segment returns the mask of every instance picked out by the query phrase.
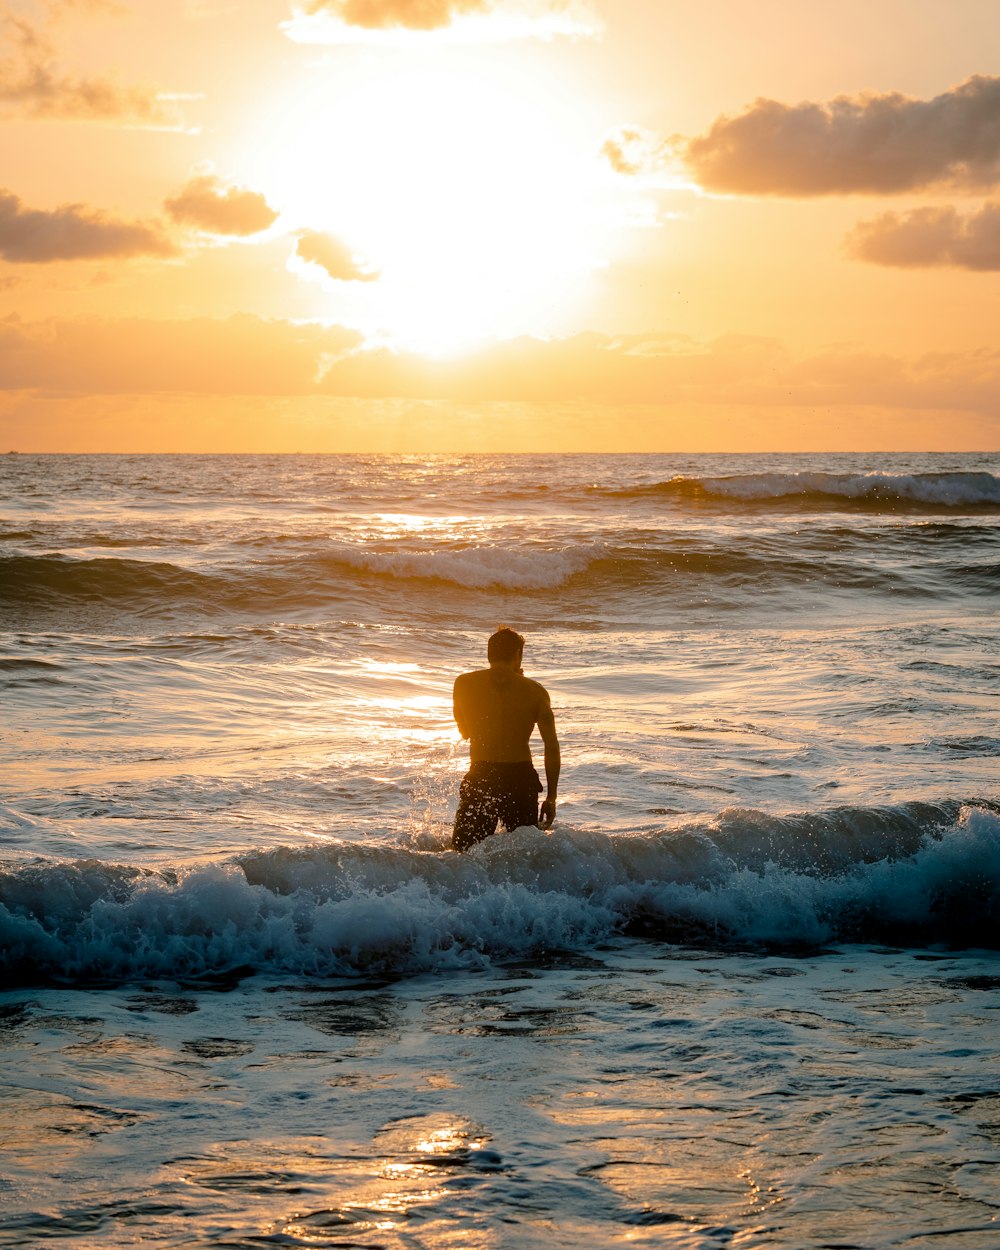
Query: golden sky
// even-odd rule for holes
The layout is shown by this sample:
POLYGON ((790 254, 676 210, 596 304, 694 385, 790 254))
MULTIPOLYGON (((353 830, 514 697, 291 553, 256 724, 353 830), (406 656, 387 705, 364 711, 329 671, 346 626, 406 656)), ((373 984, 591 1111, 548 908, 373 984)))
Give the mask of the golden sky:
POLYGON ((1000 441, 1000 0, 397 0, 5 0, 0 35, 0 451, 508 451, 992 450, 1000 441))

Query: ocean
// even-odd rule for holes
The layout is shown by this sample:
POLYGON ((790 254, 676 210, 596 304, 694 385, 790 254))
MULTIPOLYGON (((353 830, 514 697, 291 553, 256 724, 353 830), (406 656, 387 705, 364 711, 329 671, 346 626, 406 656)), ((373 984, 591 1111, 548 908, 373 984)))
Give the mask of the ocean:
POLYGON ((1000 463, 995 455, 34 456, 0 456, 0 1246, 547 1249, 584 1246, 996 1250, 1000 1243, 1000 463), (486 637, 502 622, 527 635, 523 669, 551 692, 564 758, 556 827, 502 833, 461 856, 450 848, 451 823, 468 755, 451 718, 451 685, 458 672, 484 666, 486 637))

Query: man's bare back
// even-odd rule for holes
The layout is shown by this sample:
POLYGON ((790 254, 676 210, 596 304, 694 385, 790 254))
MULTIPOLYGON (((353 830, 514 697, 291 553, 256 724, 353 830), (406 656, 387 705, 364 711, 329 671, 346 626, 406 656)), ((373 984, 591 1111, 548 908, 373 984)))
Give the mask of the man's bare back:
POLYGON ((540 684, 523 676, 496 667, 467 673, 458 677, 454 689, 454 712, 460 733, 470 741, 470 761, 514 762, 531 759, 529 740, 536 724, 552 717, 549 695, 540 684))
POLYGON ((548 830, 555 818, 557 788, 561 762, 554 717, 548 694, 542 685, 523 676, 521 665, 524 639, 513 631, 502 627, 490 640, 488 650, 491 667, 459 675, 454 684, 454 715, 461 735, 470 742, 470 770, 462 784, 453 837, 453 845, 461 851, 495 833, 498 824, 507 829, 536 822, 548 830), (530 739, 536 724, 544 742, 547 794, 538 811, 537 796, 542 787, 532 762, 530 739))

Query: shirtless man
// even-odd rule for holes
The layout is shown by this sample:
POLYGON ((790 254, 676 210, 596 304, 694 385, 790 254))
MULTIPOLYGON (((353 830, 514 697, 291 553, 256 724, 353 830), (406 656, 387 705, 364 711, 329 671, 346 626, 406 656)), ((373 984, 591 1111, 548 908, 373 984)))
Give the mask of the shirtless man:
POLYGON ((454 683, 454 716, 462 738, 470 741, 470 769, 462 783, 453 833, 453 848, 462 852, 496 832, 498 823, 506 830, 535 824, 548 831, 555 819, 558 778, 560 771, 560 750, 549 695, 540 684, 523 676, 521 669, 524 638, 503 625, 488 639, 489 668, 461 674, 454 683), (536 724, 543 740, 547 793, 539 811, 538 796, 543 788, 532 762, 529 740, 536 724))

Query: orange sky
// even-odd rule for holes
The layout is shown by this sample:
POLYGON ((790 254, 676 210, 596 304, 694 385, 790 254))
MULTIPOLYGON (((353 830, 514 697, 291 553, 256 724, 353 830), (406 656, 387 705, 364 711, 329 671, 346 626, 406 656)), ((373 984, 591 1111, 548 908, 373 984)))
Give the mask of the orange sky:
POLYGON ((7 0, 0 54, 0 451, 949 450, 1000 448, 1000 80, 1000 0, 477 0, 7 0))

